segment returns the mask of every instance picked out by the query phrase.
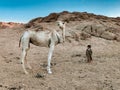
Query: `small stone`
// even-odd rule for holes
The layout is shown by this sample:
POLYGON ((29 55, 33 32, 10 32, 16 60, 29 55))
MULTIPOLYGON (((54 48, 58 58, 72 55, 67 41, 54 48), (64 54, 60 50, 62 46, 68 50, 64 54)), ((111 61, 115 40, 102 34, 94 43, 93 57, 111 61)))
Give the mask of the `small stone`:
POLYGON ((7 88, 9 87, 5 86, 3 87, 7 88))
POLYGON ((51 86, 50 88, 49 86, 48 90, 52 90, 51 86))
POLYGON ((44 75, 42 74, 36 73, 38 74, 34 77, 39 78, 44 78, 44 75))
POLYGON ((57 64, 55 63, 51 63, 51 66, 55 66, 57 64))
POLYGON ((3 85, 0 85, 0 87, 3 87, 3 85))
POLYGON ((11 55, 13 55, 13 53, 8 53, 11 55))
POLYGON ((14 57, 19 60, 21 58, 19 57, 14 57))

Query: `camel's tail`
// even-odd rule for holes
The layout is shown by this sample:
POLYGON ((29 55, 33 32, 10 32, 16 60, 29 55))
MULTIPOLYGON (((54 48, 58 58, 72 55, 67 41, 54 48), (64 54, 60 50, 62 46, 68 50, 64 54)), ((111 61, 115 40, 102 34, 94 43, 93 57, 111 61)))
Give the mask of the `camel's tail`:
POLYGON ((19 42, 19 48, 21 44, 21 39, 22 37, 21 35, 19 42))

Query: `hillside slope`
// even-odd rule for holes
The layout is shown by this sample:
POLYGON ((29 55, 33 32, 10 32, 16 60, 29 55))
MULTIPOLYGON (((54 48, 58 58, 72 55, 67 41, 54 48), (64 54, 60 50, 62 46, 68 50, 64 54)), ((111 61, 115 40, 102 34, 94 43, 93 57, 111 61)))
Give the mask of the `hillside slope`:
POLYGON ((84 40, 91 37, 92 36, 103 38, 109 40, 115 40, 120 41, 120 17, 114 18, 109 17, 100 15, 96 15, 91 13, 84 12, 82 13, 78 12, 74 12, 70 13, 72 12, 62 11, 64 12, 56 13, 52 13, 49 15, 45 17, 40 17, 33 19, 26 24, 26 28, 31 28, 29 27, 35 28, 42 29, 46 28, 49 29, 54 29, 58 30, 56 23, 56 21, 62 20, 60 21, 66 21, 67 23, 66 30, 66 34, 67 32, 66 38, 69 37, 74 38, 74 39, 79 41, 79 39, 83 39, 84 40), (42 27, 44 28, 41 28, 42 27))

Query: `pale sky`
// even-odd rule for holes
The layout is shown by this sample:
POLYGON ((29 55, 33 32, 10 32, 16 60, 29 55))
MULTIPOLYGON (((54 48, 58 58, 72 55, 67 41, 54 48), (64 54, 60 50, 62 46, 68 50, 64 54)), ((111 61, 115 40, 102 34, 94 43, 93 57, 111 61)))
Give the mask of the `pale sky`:
POLYGON ((73 11, 82 12, 86 12, 91 13, 108 16, 111 17, 120 17, 120 0, 0 0, 0 21, 11 22, 9 21, 16 22, 22 22, 26 23, 30 20, 34 18, 47 16, 48 15, 51 13, 56 12, 68 11, 73 12, 73 11))

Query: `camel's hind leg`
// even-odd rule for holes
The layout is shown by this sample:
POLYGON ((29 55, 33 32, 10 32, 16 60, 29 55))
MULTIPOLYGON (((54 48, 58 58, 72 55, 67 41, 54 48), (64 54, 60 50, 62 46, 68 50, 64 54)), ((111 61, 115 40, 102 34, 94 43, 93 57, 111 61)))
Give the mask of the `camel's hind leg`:
MULTIPOLYGON (((28 73, 26 69, 25 64, 28 64, 26 59, 27 53, 27 52, 29 49, 30 42, 28 41, 30 41, 29 34, 26 32, 25 32, 21 40, 22 44, 22 48, 21 61, 22 66, 25 73, 25 74, 29 74, 28 73)), ((30 65, 29 66, 30 68, 30 65)))
POLYGON ((27 74, 28 74, 27 70, 26 69, 25 64, 27 53, 28 49, 23 49, 22 52, 21 62, 23 69, 26 75, 27 74))

